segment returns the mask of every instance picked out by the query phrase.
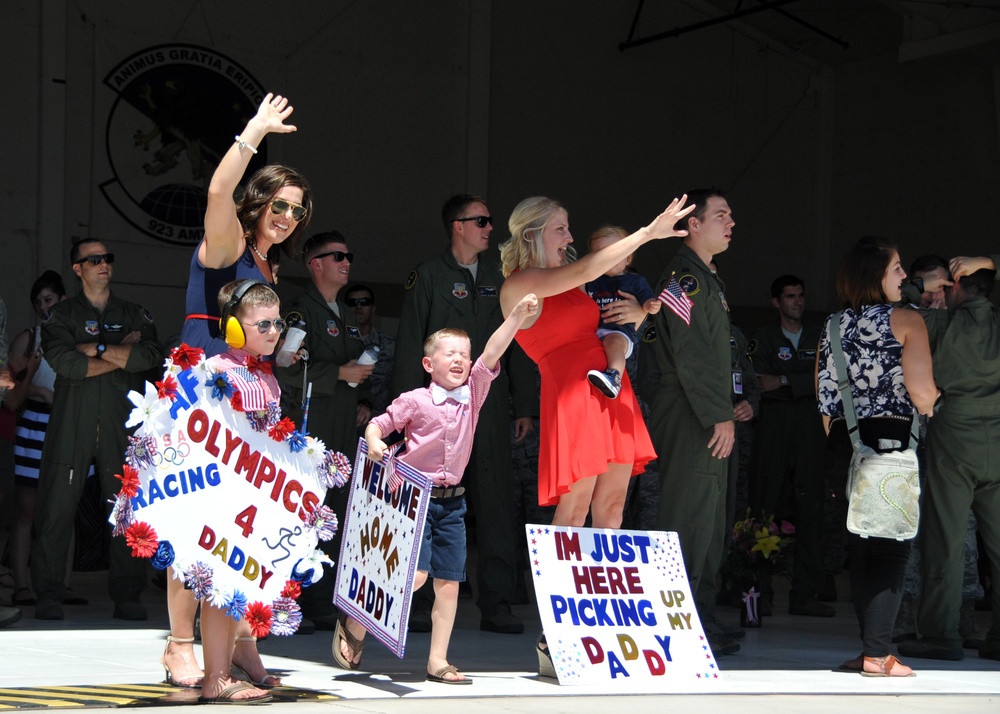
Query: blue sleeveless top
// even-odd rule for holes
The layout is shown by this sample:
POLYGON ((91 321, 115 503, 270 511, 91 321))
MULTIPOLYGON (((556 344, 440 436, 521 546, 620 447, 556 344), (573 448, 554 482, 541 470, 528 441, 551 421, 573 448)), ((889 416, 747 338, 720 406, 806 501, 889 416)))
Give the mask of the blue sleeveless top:
POLYGON ((185 306, 186 315, 211 315, 216 317, 213 321, 202 318, 186 318, 182 329, 181 341, 186 344, 204 349, 207 358, 227 351, 228 347, 221 337, 218 327, 218 294, 221 287, 234 280, 251 279, 257 280, 270 284, 255 262, 251 249, 248 244, 238 262, 226 267, 217 269, 204 267, 198 259, 198 248, 192 256, 185 306))
MULTIPOLYGON (((903 346, 892 334, 890 323, 893 308, 889 303, 863 307, 860 313, 846 308, 842 313, 840 328, 845 361, 850 374, 852 396, 858 419, 886 416, 912 416, 913 406, 903 381, 903 371, 901 361, 903 346)), ((837 384, 838 375, 831 350, 830 337, 831 317, 826 320, 820 342, 818 381, 819 412, 832 418, 844 417, 844 410, 837 384)))

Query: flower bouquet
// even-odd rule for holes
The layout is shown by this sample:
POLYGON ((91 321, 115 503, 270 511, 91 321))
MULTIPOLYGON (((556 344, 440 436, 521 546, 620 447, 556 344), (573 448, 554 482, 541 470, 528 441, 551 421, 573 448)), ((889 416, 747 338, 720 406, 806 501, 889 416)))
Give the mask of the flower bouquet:
POLYGON ((749 508, 745 518, 734 524, 730 546, 721 568, 724 588, 741 593, 743 603, 741 621, 746 627, 760 627, 758 607, 761 581, 769 581, 773 575, 790 575, 790 562, 784 551, 793 541, 795 529, 792 523, 783 520, 777 523, 772 515, 752 516, 749 508))

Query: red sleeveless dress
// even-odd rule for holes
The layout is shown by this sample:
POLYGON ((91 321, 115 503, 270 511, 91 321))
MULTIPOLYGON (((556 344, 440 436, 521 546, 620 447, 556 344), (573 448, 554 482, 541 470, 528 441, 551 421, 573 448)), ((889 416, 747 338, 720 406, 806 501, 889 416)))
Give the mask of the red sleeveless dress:
POLYGON ((538 468, 539 505, 555 505, 577 480, 605 472, 609 463, 632 464, 632 476, 639 474, 656 455, 627 375, 622 374, 622 386, 618 399, 607 399, 588 381, 587 372, 592 369, 606 369, 607 363, 603 346, 596 334, 600 314, 598 306, 581 290, 573 289, 561 294, 544 298, 541 315, 530 328, 518 331, 515 339, 539 368, 541 376, 540 450, 538 468))

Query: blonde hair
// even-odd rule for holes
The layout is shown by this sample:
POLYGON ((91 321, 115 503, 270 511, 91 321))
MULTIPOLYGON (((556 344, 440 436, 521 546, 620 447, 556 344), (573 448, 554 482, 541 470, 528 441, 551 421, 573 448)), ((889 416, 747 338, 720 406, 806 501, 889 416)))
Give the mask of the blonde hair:
POLYGON ((463 339, 470 342, 471 348, 471 341, 467 332, 461 329, 455 328, 443 328, 433 333, 424 340, 423 347, 424 356, 429 357, 433 356, 438 344, 442 339, 449 338, 454 338, 463 339))
MULTIPOLYGON (((523 200, 515 207, 508 222, 508 226, 511 236, 500 248, 502 271, 505 278, 516 270, 532 267, 546 267, 544 244, 542 240, 542 232, 556 210, 565 210, 564 206, 555 200, 544 197, 532 197, 523 200)), ((566 253, 569 262, 575 259, 575 252, 568 247, 566 253)))
MULTIPOLYGON (((606 225, 597 229, 588 239, 588 252, 593 252, 595 243, 600 240, 607 238, 613 238, 617 241, 625 238, 629 235, 623 227, 612 225, 606 225)), ((632 257, 631 253, 626 259, 626 265, 630 265, 632 261, 632 257)))

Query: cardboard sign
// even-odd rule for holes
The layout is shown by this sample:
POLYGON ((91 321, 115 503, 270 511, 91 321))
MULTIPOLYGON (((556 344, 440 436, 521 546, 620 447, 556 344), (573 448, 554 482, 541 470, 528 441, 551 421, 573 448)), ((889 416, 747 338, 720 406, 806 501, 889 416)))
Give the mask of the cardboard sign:
POLYGON ((627 691, 630 683, 663 682, 663 691, 669 691, 672 682, 682 683, 687 691, 694 680, 718 681, 718 668, 701 625, 690 591, 677 533, 528 525, 526 530, 534 583, 541 620, 560 684, 592 684, 606 682, 627 691))
POLYGON ((431 481, 429 477, 388 455, 379 463, 369 460, 367 442, 360 438, 342 538, 334 600, 337 607, 363 624, 369 633, 400 657, 404 657, 412 586, 417 567, 420 544, 430 495, 431 481), (393 458, 393 465, 403 485, 391 493, 387 485, 386 463, 393 458))
MULTIPOLYGON (((160 568, 172 565, 179 577, 189 579, 194 571, 201 586, 194 594, 238 617, 244 607, 253 603, 285 610, 292 606, 283 592, 289 579, 304 580, 304 586, 321 578, 325 556, 316 548, 319 539, 332 537, 337 521, 323 506, 333 455, 323 444, 294 432, 294 424, 281 420, 276 403, 259 412, 240 412, 232 406, 234 392, 218 393, 211 377, 217 376, 203 359, 183 369, 169 360, 164 382, 146 386, 146 394, 130 393, 129 398, 136 406, 127 426, 140 425, 129 447, 123 472, 134 483, 119 494, 111 521, 134 549, 137 535, 153 541, 153 564, 160 568), (163 547, 169 552, 164 562, 163 547)), ((275 634, 290 634, 299 624, 295 617, 275 634)))

